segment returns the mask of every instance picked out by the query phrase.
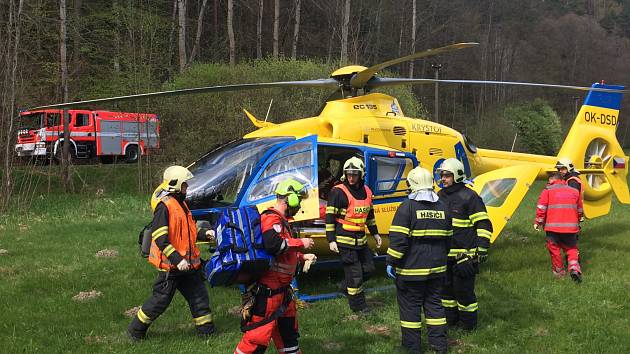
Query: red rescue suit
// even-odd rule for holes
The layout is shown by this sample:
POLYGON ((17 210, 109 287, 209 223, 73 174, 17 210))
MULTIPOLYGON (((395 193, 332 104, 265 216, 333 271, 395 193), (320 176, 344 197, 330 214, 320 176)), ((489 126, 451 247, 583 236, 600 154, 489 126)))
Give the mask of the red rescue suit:
POLYGON ((276 256, 269 271, 264 273, 258 282, 263 290, 257 295, 251 319, 246 326, 254 324, 270 317, 285 303, 286 309, 277 319, 256 328, 246 331, 234 352, 239 354, 252 353, 263 353, 267 348, 272 338, 278 353, 301 353, 298 343, 299 336, 295 301, 286 297, 292 296, 287 290, 295 276, 298 265, 303 261, 303 254, 298 250, 304 246, 301 239, 293 238, 291 230, 286 218, 273 208, 270 208, 261 215, 261 224, 265 249, 276 256))
POLYGON ((542 192, 537 203, 536 220, 536 224, 543 225, 547 235, 547 248, 550 254, 552 262, 552 269, 555 274, 560 275, 564 274, 564 265, 560 249, 563 249, 567 255, 569 270, 573 270, 582 273, 578 262, 579 254, 576 235, 580 231, 579 221, 583 214, 583 205, 580 192, 574 188, 568 186, 567 182, 562 180, 553 180, 542 192))

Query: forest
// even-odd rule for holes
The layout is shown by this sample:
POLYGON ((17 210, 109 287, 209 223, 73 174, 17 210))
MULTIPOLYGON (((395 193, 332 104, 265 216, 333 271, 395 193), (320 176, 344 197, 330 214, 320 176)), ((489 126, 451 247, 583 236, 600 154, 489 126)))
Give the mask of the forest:
MULTIPOLYGON (((599 81, 620 85, 630 83, 630 0, 482 0, 478 1, 400 0, 161 0, 57 0, 1 0, 0 5, 0 147, 2 208, 8 207, 14 176, 11 172, 17 163, 13 150, 18 110, 39 105, 178 88, 226 84, 324 78, 341 65, 354 64, 367 66, 423 50, 458 42, 479 42, 476 48, 402 64, 381 75, 405 77, 539 82, 586 86, 599 81)), ((243 116, 242 107, 263 117, 269 108, 269 118, 276 122, 315 114, 328 93, 317 90, 293 90, 278 89, 237 93, 202 95, 104 105, 91 108, 151 112, 161 115, 162 141, 161 161, 190 161, 214 145, 240 136, 254 128, 243 116)), ((513 142, 515 128, 506 115, 515 111, 515 105, 537 102, 553 107, 565 133, 584 97, 582 92, 503 86, 456 85, 440 85, 437 97, 434 85, 420 85, 394 89, 407 115, 438 121, 471 136, 480 146, 509 149, 513 142)), ((623 105, 617 137, 625 147, 629 144, 623 105)), ((516 151, 526 147, 516 143, 516 151)))

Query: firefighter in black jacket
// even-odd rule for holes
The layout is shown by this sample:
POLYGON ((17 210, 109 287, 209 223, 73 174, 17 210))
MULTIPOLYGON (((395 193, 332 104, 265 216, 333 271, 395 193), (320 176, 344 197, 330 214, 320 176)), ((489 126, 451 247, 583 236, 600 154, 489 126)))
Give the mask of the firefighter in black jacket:
POLYGON ((196 240, 206 240, 214 238, 213 230, 202 229, 198 230, 187 205, 184 201, 187 189, 187 181, 193 177, 192 173, 186 168, 181 166, 171 166, 165 170, 163 177, 164 181, 154 193, 154 197, 159 194, 159 200, 151 204, 155 206, 154 217, 151 225, 152 237, 151 247, 148 260, 158 271, 158 276, 154 283, 152 296, 146 300, 128 327, 128 333, 132 340, 136 341, 144 338, 149 327, 167 308, 171 302, 176 291, 180 292, 188 303, 199 336, 207 336, 213 334, 215 330, 210 309, 208 293, 201 271, 200 251, 196 244, 196 240), (160 193, 159 188, 165 189, 160 193))
POLYGON ((441 200, 445 202, 452 219, 453 235, 448 264, 446 281, 442 301, 445 308, 448 326, 456 326, 460 320, 463 330, 473 330, 477 324, 478 303, 475 293, 475 278, 478 271, 478 264, 486 261, 492 233, 492 226, 484 204, 478 194, 463 183, 465 178, 464 166, 460 161, 454 158, 449 158, 444 161, 438 170, 444 188, 438 193, 441 200))
POLYGON ((577 190, 582 194, 582 182, 579 177, 580 173, 575 169, 574 165, 570 159, 566 158, 560 158, 556 163, 555 167, 569 186, 577 190))
POLYGON ((372 253, 368 247, 365 232, 366 226, 375 239, 377 248, 380 248, 381 240, 377 228, 372 207, 372 193, 369 187, 363 183, 364 165, 362 160, 354 156, 344 163, 344 169, 343 183, 334 186, 330 192, 326 210, 326 234, 330 250, 339 254, 344 267, 346 289, 350 308, 355 312, 363 312, 368 311, 363 290, 363 283, 375 269, 372 253))
POLYGON ((390 244, 387 253, 387 274, 395 279, 401 326, 402 346, 413 353, 420 353, 421 333, 421 311, 424 312, 429 344, 437 353, 447 353, 446 322, 445 310, 441 302, 442 290, 447 267, 447 258, 453 233, 450 218, 446 206, 433 191, 433 176, 429 171, 417 166, 407 175, 407 183, 411 191, 407 199, 401 203, 396 212, 389 233, 390 244))

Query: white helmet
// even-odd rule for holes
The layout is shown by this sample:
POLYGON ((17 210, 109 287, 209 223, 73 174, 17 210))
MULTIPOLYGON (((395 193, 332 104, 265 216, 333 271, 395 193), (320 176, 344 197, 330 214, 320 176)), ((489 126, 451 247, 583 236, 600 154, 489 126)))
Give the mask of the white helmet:
POLYGON ((455 158, 449 158, 444 160, 440 166, 437 170, 438 173, 446 172, 454 175, 454 183, 459 183, 463 182, 466 176, 465 173, 465 169, 463 163, 459 160, 455 158))
POLYGON ((348 172, 357 172, 359 173, 361 178, 363 178, 364 174, 364 169, 365 169, 363 161, 360 158, 356 157, 352 157, 345 162, 343 167, 344 175, 348 172))
POLYGON ((567 169, 569 173, 575 172, 575 168, 572 162, 569 158, 560 158, 557 162, 555 166, 556 169, 559 169, 563 167, 567 169))
POLYGON ((408 173, 407 178, 407 182, 412 192, 423 190, 433 190, 433 175, 427 170, 419 166, 413 169, 408 173))
POLYGON ((180 192, 181 190, 182 183, 186 182, 194 177, 192 173, 186 168, 181 166, 176 165, 168 167, 164 172, 163 177, 163 182, 165 189, 169 192, 180 192))

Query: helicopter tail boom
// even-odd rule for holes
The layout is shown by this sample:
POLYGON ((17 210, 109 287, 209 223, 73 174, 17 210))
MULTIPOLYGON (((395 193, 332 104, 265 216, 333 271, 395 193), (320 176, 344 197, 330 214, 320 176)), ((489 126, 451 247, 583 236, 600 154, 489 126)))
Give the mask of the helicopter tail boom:
MULTIPOLYGON (((619 113, 623 93, 590 91, 587 96, 557 156, 569 158, 573 161, 575 167, 581 174, 580 178, 584 187, 584 210, 587 217, 592 218, 604 215, 609 212, 613 192, 621 203, 630 204, 630 197, 627 180, 628 174, 628 159, 616 137, 616 132, 619 122, 619 113)), ((613 86, 602 84, 592 84, 597 88, 618 89, 623 90, 624 86, 613 86)))

